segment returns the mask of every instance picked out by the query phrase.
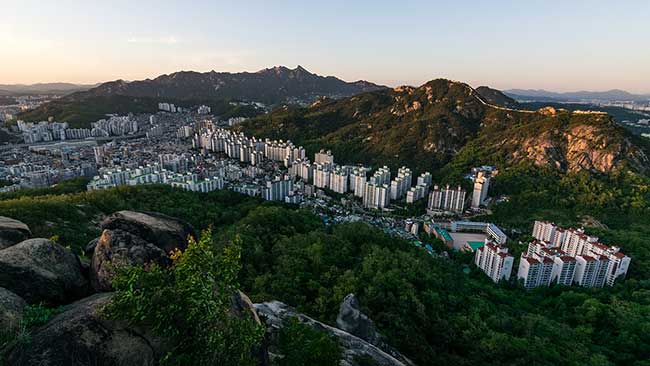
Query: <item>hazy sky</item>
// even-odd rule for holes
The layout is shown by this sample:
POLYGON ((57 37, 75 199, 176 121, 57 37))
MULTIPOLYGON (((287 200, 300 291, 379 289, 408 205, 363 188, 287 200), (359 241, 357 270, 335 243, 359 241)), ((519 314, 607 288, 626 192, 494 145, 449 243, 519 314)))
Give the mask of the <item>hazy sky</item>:
POLYGON ((302 66, 317 74, 338 76, 346 80, 364 79, 389 85, 408 84, 418 85, 437 76, 465 81, 475 86, 486 84, 498 88, 542 88, 561 91, 587 89, 598 90, 617 88, 650 93, 650 0, 602 1, 543 0, 481 1, 360 1, 348 0, 308 1, 123 0, 0 0, 0 83, 29 83, 59 81, 91 83, 117 79, 140 79, 181 70, 253 71, 275 65, 302 66))

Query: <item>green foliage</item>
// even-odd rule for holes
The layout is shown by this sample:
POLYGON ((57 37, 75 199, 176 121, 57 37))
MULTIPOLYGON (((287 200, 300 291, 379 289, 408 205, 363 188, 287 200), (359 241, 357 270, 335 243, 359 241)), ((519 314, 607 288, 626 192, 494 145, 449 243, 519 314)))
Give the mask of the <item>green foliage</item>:
POLYGON ((297 318, 291 318, 285 322, 279 336, 279 352, 282 356, 277 363, 278 366, 301 366, 305 365, 316 366, 335 366, 339 365, 342 350, 338 343, 325 332, 315 329, 308 325, 301 323, 297 318))
POLYGON ((4 364, 5 352, 10 348, 16 346, 26 346, 32 341, 31 337, 30 330, 44 325, 53 317, 61 311, 59 307, 53 308, 47 307, 41 303, 30 305, 24 307, 22 317, 19 323, 9 329, 0 329, 0 366, 4 364))
POLYGON ((100 191, 85 191, 82 187, 82 181, 67 182, 49 189, 20 191, 23 196, 13 195, 4 199, 0 195, 0 212, 4 215, 22 221, 28 225, 35 237, 46 237, 59 236, 60 242, 70 246, 79 254, 86 244, 100 234, 97 225, 104 216, 119 210, 155 211, 186 220, 195 227, 221 226, 231 224, 244 216, 253 208, 260 204, 260 200, 225 190, 215 191, 203 194, 183 191, 163 185, 136 186, 130 187, 126 186, 100 191))
POLYGON ((24 309, 23 318, 22 320, 25 327, 30 328, 38 327, 44 325, 55 315, 60 312, 60 308, 56 307, 56 308, 47 307, 41 303, 40 304, 30 305, 24 309))
POLYGON ((158 102, 153 98, 149 98, 131 97, 119 95, 111 95, 113 96, 101 97, 96 96, 81 100, 66 98, 52 101, 40 106, 36 109, 19 114, 17 118, 27 121, 41 121, 46 120, 52 115, 56 121, 63 122, 68 122, 72 128, 88 128, 91 123, 106 117, 107 114, 150 113, 155 113, 158 109, 158 102))
POLYGON ((204 231, 198 243, 191 238, 185 252, 172 253, 174 263, 170 269, 164 269, 154 264, 145 268, 139 266, 120 269, 113 283, 116 292, 111 302, 105 309, 107 317, 148 325, 158 334, 170 340, 174 346, 161 360, 164 365, 255 365, 250 351, 261 342, 264 330, 245 314, 241 317, 231 315, 231 298, 238 290, 237 275, 240 264, 240 250, 238 242, 232 243, 219 252, 214 250, 210 231, 204 231))
MULTIPOLYGON (((363 309, 374 321, 390 343, 418 364, 491 365, 574 365, 593 364, 641 366, 650 355, 650 343, 645 335, 650 328, 650 285, 645 274, 632 272, 626 281, 612 288, 599 289, 563 288, 538 289, 531 291, 505 286, 496 286, 479 271, 474 268, 468 276, 462 272, 463 266, 471 261, 471 256, 452 256, 451 260, 433 257, 423 250, 362 223, 326 226, 309 213, 263 207, 255 210, 216 240, 222 246, 237 235, 245 239, 242 254, 244 269, 240 275, 243 288, 255 302, 277 299, 296 307, 300 311, 330 324, 334 322, 342 299, 351 291, 356 294, 363 309)), ((643 262, 649 258, 647 254, 627 246, 633 261, 643 262)))
MULTIPOLYGON (((52 101, 41 106, 32 111, 21 113, 18 118, 28 121, 41 121, 46 120, 52 115, 57 122, 68 122, 72 128, 89 128, 91 123, 103 118, 108 114, 149 113, 157 113, 159 98, 135 97, 120 95, 112 95, 110 96, 94 96, 82 99, 72 98, 64 98, 52 101)), ((231 105, 227 100, 180 100, 166 99, 166 101, 184 107, 190 107, 205 104, 212 108, 212 113, 217 114, 222 118, 238 116, 250 117, 260 113, 255 108, 248 106, 231 105)))
POLYGON ((367 355, 355 355, 354 360, 355 364, 359 366, 380 366, 380 365, 376 360, 371 357, 367 355))
POLYGON ((61 182, 51 187, 45 188, 22 189, 18 191, 5 193, 0 193, 0 201, 8 200, 23 197, 33 197, 49 195, 57 195, 84 192, 90 180, 84 177, 79 177, 61 182))

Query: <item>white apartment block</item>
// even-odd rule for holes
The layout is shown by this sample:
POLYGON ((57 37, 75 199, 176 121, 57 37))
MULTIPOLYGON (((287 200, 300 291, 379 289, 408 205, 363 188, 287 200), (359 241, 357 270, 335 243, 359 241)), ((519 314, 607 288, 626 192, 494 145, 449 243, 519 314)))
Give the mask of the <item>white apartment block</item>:
POLYGON ((474 182, 474 185, 472 197, 471 208, 478 209, 481 204, 486 200, 490 181, 490 176, 485 173, 485 172, 481 171, 477 173, 477 176, 474 182))
POLYGON ((406 196, 406 202, 409 203, 413 203, 417 201, 426 197, 428 193, 428 186, 424 184, 419 184, 414 187, 412 187, 407 191, 406 196))
POLYGON ((391 200, 396 200, 402 198, 407 192, 410 188, 412 183, 412 173, 410 169, 405 167, 401 167, 403 168, 399 168, 397 177, 391 182, 391 190, 390 192, 391 196, 391 200))
POLYGON ((533 235, 537 240, 530 244, 527 255, 538 258, 543 255, 554 259, 553 282, 564 285, 576 284, 585 287, 601 287, 605 285, 613 286, 616 281, 625 277, 630 263, 631 259, 622 253, 618 247, 605 245, 599 242, 597 237, 588 235, 581 229, 563 229, 550 222, 544 221, 535 221, 533 229, 533 235))
POLYGON ((319 188, 330 188, 330 181, 331 165, 329 164, 315 163, 314 166, 313 173, 314 177, 313 181, 315 186, 319 188))
POLYGON ((556 225, 550 222, 546 221, 535 221, 532 235, 535 239, 547 242, 553 242, 554 240, 557 227, 556 225))
POLYGON ((364 194, 365 185, 367 181, 367 177, 368 169, 363 167, 356 167, 351 170, 350 176, 350 190, 353 191, 356 197, 362 198, 364 194))
POLYGON ((293 180, 289 177, 276 177, 274 180, 266 182, 266 186, 262 192, 262 197, 266 200, 280 201, 284 201, 285 199, 293 189, 293 180))
POLYGON ((441 189, 436 184, 429 195, 428 210, 440 210, 460 213, 464 210, 466 193, 460 186, 453 190, 448 184, 445 189, 441 189))
POLYGON ((331 151, 320 150, 319 152, 315 154, 314 162, 316 163, 333 165, 334 163, 334 157, 331 152, 331 151))
POLYGON ((583 287, 595 287, 599 288, 604 286, 608 267, 608 260, 606 257, 602 256, 595 257, 587 255, 581 255, 576 257, 576 265, 574 277, 574 283, 583 287))
POLYGON ((553 257, 554 263, 552 275, 552 281, 559 285, 568 286, 572 285, 576 267, 576 258, 570 256, 562 255, 553 257))
POLYGON ((388 185, 380 185, 368 182, 365 185, 364 190, 363 203, 364 207, 374 209, 382 209, 388 206, 390 202, 390 189, 388 185))
POLYGON ((508 249, 506 247, 492 243, 488 243, 475 251, 475 263, 477 267, 481 268, 486 275, 491 278, 493 282, 497 283, 501 280, 509 280, 511 274, 513 263, 513 256, 508 253, 508 249))
POLYGON ((433 179, 431 173, 427 172, 423 173, 417 178, 417 185, 423 185, 427 187, 428 189, 433 183, 433 179))
POLYGON ((554 261, 548 257, 543 257, 539 259, 522 255, 520 259, 520 264, 518 269, 517 278, 523 280, 525 289, 529 289, 540 286, 549 286, 551 281, 554 261))
POLYGON ((349 179, 348 168, 337 167, 331 172, 330 179, 330 184, 329 188, 333 191, 337 193, 344 194, 348 192, 349 188, 349 179))
POLYGON ((378 185, 386 185, 390 184, 391 178, 391 174, 389 169, 385 166, 379 169, 370 177, 369 182, 378 185))

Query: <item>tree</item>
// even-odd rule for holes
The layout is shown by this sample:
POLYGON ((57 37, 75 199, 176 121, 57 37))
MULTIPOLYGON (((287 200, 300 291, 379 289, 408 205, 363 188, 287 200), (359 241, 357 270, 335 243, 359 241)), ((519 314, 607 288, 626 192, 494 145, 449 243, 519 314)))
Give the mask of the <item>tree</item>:
POLYGON ((308 325, 302 323, 295 318, 290 318, 286 323, 280 332, 279 343, 279 351, 283 356, 279 359, 278 366, 301 366, 305 365, 316 366, 334 366, 338 365, 341 358, 341 349, 337 342, 330 337, 327 333, 315 329, 308 325))
POLYGON ((255 363, 251 356, 251 350, 260 343, 264 329, 248 317, 230 316, 232 295, 238 290, 237 276, 240 266, 240 249, 238 240, 217 253, 212 244, 211 231, 203 232, 198 242, 190 238, 186 252, 174 251, 171 255, 174 264, 168 269, 154 264, 141 267, 133 266, 119 269, 119 273, 113 283, 116 293, 105 312, 108 317, 146 325, 152 328, 154 332, 170 340, 173 347, 161 360, 162 365, 251 365, 255 363))

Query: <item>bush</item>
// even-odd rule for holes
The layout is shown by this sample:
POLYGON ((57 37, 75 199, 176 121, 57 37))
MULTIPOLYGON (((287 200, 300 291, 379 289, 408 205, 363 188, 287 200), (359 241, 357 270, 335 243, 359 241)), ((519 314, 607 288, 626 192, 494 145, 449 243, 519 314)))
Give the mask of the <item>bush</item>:
POLYGON ((240 249, 237 243, 227 246, 219 253, 213 249, 210 231, 205 231, 198 242, 190 238, 188 247, 184 253, 178 251, 171 253, 173 264, 168 270, 156 265, 120 268, 113 283, 116 293, 111 302, 105 309, 105 313, 109 318, 126 320, 132 323, 143 324, 152 328, 154 332, 170 340, 173 345, 172 350, 163 356, 160 363, 170 365, 251 365, 255 363, 251 355, 252 348, 260 343, 264 329, 249 318, 240 318, 229 315, 232 295, 238 290, 237 276, 240 266, 240 249))
POLYGON ((308 325, 302 323, 295 318, 291 318, 280 331, 279 344, 279 351, 283 355, 278 362, 278 366, 300 366, 304 365, 317 366, 334 366, 338 365, 341 358, 341 349, 338 343, 326 333, 315 329, 308 325))

